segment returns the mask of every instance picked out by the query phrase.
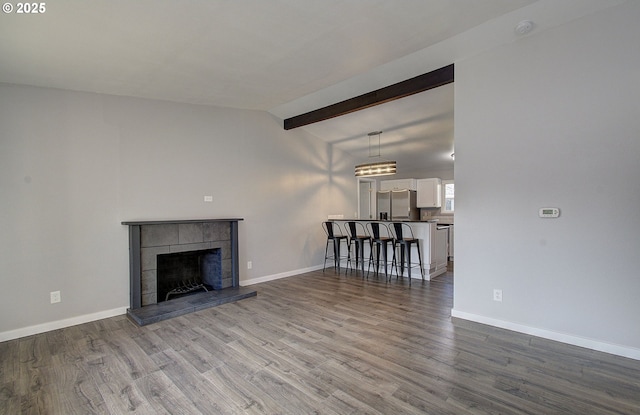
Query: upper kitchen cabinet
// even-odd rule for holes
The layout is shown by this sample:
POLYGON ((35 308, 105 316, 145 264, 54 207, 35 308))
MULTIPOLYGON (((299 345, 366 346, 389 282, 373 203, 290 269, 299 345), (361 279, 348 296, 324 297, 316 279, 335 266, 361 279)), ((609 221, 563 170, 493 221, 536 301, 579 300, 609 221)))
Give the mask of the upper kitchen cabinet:
POLYGON ((425 179, 417 179, 417 208, 437 208, 441 207, 441 179, 437 178, 429 178, 425 179))
POLYGON ((417 190, 417 179, 394 179, 392 180, 384 180, 380 181, 380 191, 401 190, 417 190))

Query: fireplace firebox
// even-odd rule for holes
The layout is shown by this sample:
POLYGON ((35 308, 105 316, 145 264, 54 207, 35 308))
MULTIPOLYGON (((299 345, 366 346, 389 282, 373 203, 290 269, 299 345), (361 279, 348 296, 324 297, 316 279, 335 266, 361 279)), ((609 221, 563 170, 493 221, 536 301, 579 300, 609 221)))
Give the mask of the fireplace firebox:
POLYGON ((164 254, 157 255, 157 302, 167 301, 171 298, 178 297, 202 290, 206 292, 213 289, 218 290, 222 289, 221 248, 164 254))

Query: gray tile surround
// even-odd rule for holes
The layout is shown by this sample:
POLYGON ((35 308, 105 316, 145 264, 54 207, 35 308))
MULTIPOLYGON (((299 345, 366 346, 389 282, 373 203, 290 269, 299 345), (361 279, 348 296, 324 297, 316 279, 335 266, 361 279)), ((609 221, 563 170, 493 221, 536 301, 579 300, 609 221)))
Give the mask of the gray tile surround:
POLYGON ((164 254, 220 248, 222 252, 222 265, 223 289, 233 286, 232 278, 233 274, 231 256, 231 235, 229 222, 196 222, 190 223, 154 224, 140 225, 140 250, 142 306, 157 304, 157 255, 164 254))
POLYGON ((178 224, 167 224, 163 225, 145 225, 141 227, 141 247, 151 247, 175 245, 179 243, 178 224))
POLYGON ((162 246, 158 247, 145 247, 141 248, 141 267, 142 271, 157 270, 157 260, 156 262, 157 255, 162 254, 170 253, 171 251, 170 246, 162 246))
POLYGON ((178 242, 180 245, 189 244, 193 244, 202 243, 205 241, 204 237, 203 224, 190 223, 186 224, 178 224, 178 242))

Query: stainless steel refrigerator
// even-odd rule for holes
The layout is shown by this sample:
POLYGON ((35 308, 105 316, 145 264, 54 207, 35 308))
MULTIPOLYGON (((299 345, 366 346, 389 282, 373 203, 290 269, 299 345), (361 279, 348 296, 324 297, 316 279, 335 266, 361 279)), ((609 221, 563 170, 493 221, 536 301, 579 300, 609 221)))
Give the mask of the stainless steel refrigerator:
POLYGON ((410 190, 395 190, 391 191, 377 191, 377 215, 378 219, 401 220, 419 220, 419 210, 416 206, 416 191, 410 190))

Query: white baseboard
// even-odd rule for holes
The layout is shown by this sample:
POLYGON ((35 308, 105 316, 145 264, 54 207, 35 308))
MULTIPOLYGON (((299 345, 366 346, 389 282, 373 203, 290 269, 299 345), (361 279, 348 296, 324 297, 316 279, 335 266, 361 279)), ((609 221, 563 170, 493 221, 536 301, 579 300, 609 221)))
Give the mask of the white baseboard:
POLYGON ((271 275, 241 281, 238 283, 242 286, 247 286, 259 283, 266 282, 279 279, 301 274, 322 269, 324 265, 319 265, 310 267, 271 275))
MULTIPOLYGON (((122 307, 114 309, 70 318, 26 327, 8 331, 0 332, 0 342, 11 340, 63 328, 98 320, 125 314, 128 307, 122 307)), ((240 286, 245 286, 279 279, 317 270, 322 269, 324 265, 319 265, 310 267, 252 279, 244 281, 240 281, 240 286)))
POLYGON ((560 342, 590 349, 637 360, 640 360, 640 349, 603 342, 577 336, 528 326, 475 314, 460 311, 452 309, 451 313, 452 317, 458 318, 501 328, 530 335, 560 342))
MULTIPOLYGON (((247 280, 241 281, 238 283, 242 286, 247 286, 259 283, 275 280, 305 273, 322 269, 324 265, 318 265, 310 267, 291 271, 290 271, 247 280)), ((446 268, 442 270, 429 274, 428 270, 425 271, 425 281, 428 281, 446 272, 446 268)), ((418 271, 414 271, 412 274, 412 279, 423 279, 418 271)), ((394 276, 397 274, 393 270, 389 270, 390 276, 394 276)), ((327 269, 333 269, 333 266, 327 266, 327 269)), ((407 273, 405 270, 404 277, 407 277, 407 273)), ((346 265, 340 265, 346 269, 346 265)))
POLYGON ((8 331, 0 332, 0 342, 6 341, 46 332, 85 323, 125 314, 128 307, 117 308, 79 316, 66 319, 49 322, 8 331))

